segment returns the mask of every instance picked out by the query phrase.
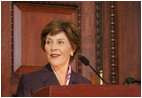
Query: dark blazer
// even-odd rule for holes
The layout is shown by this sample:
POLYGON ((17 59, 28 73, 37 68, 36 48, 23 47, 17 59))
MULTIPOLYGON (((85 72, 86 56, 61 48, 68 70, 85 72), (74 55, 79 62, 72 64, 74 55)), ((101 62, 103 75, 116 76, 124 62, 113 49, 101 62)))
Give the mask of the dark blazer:
MULTIPOLYGON (((29 97, 33 95, 39 88, 42 88, 48 86, 56 85, 60 85, 59 82, 56 77, 50 65, 51 64, 47 64, 44 68, 38 71, 33 72, 23 75, 22 76, 20 79, 17 91, 17 96, 22 97, 29 97)), ((71 78, 69 84, 90 84, 91 82, 87 79, 76 73, 72 71, 71 76, 71 78)))

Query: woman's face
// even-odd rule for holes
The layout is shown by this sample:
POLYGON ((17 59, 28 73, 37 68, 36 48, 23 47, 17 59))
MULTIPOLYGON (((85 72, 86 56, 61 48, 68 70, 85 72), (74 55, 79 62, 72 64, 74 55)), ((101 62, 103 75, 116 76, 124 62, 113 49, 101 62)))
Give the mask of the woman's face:
POLYGON ((74 52, 72 47, 68 39, 63 31, 59 32, 58 34, 54 35, 51 36, 50 34, 46 36, 46 40, 45 49, 48 61, 52 66, 59 66, 57 67, 66 65, 68 66, 70 58, 71 52, 74 52))

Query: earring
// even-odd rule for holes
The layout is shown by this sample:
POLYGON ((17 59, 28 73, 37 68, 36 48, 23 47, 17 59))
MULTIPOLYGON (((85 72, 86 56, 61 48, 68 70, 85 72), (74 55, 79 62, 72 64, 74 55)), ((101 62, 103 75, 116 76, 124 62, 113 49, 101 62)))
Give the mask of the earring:
POLYGON ((73 52, 71 52, 71 56, 73 56, 73 52))

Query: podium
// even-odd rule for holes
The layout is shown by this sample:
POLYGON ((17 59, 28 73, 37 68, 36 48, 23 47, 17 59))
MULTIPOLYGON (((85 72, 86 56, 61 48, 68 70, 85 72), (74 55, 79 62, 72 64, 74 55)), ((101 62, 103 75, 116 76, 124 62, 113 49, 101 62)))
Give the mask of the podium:
POLYGON ((117 85, 101 85, 85 84, 75 84, 77 85, 61 86, 51 86, 42 88, 37 91, 33 96, 34 97, 140 97, 141 95, 141 86, 131 86, 125 85, 127 86, 117 85))

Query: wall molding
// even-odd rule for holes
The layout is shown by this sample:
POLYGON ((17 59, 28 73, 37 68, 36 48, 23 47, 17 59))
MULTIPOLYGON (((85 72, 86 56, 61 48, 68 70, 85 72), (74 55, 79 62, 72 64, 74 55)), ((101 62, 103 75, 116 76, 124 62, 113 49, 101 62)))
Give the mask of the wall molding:
MULTIPOLYGON (((56 7, 71 8, 72 8, 76 10, 77 16, 77 23, 79 27, 81 33, 81 3, 79 2, 72 2, 68 3, 66 2, 50 1, 12 1, 11 8, 11 21, 12 19, 11 24, 11 58, 12 66, 11 64, 12 74, 13 76, 17 76, 17 75, 14 71, 14 5, 18 5, 18 4, 23 5, 27 5, 42 6, 56 7)), ((82 74, 82 67, 81 63, 78 62, 80 62, 77 58, 78 65, 77 70, 79 74, 82 74)), ((80 53, 81 55, 81 52, 80 53)))
POLYGON ((112 1, 110 3, 110 36, 111 42, 110 40, 111 46, 110 47, 111 55, 110 60, 111 58, 111 64, 110 62, 111 66, 110 65, 111 69, 110 67, 111 71, 111 77, 110 81, 111 79, 111 84, 117 84, 118 82, 117 77, 118 79, 117 74, 117 70, 118 72, 117 66, 118 68, 117 59, 118 61, 117 55, 117 51, 118 53, 117 48, 117 41, 116 26, 116 20, 115 7, 115 3, 116 2, 112 1))
POLYGON ((102 2, 100 1, 96 1, 96 8, 95 6, 96 10, 95 16, 96 20, 95 18, 96 22, 95 20, 96 26, 96 36, 95 34, 96 40, 96 68, 97 72, 101 72, 99 71, 103 69, 102 53, 102 43, 103 45, 102 40, 102 32, 103 34, 102 29, 102 2))

